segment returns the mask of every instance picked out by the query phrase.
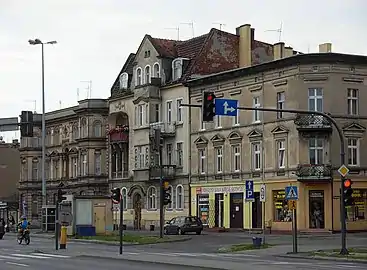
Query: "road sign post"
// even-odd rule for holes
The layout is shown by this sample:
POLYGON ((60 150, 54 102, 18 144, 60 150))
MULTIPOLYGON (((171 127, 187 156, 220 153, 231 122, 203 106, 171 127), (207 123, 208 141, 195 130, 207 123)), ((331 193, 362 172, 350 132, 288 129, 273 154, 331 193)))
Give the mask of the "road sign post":
POLYGON ((249 216, 248 220, 249 224, 248 223, 249 229, 249 234, 251 234, 251 226, 250 222, 251 218, 251 202, 255 201, 254 200, 254 185, 252 180, 246 180, 245 185, 245 199, 249 204, 249 216))
POLYGON ((265 211, 266 212, 265 204, 266 200, 266 185, 264 184, 263 183, 260 187, 260 200, 262 203, 262 217, 263 241, 264 246, 266 242, 265 239, 266 222, 265 218, 266 219, 265 211))
POLYGON ((292 226, 293 246, 293 253, 297 253, 298 252, 297 233, 297 216, 296 201, 298 200, 299 196, 298 191, 298 187, 296 186, 287 186, 285 189, 285 198, 288 202, 288 209, 292 211, 292 226))

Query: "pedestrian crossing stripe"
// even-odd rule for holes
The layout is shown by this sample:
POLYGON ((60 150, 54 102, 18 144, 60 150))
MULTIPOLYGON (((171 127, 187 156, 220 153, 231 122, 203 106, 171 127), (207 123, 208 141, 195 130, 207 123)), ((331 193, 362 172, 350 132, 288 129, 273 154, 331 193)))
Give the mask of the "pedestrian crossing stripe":
POLYGON ((298 200, 298 192, 297 187, 291 186, 287 186, 285 192, 286 190, 286 199, 291 200, 298 200))
POLYGON ((8 254, 4 255, 0 254, 0 260, 15 260, 34 259, 63 259, 70 258, 70 256, 53 254, 39 253, 23 254, 17 253, 15 254, 8 254))

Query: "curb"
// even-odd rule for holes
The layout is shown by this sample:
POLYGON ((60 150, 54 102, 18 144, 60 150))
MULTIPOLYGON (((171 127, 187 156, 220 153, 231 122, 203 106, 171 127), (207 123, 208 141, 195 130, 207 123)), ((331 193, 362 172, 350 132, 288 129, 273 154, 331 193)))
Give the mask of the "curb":
POLYGON ((344 262, 355 262, 365 264, 367 264, 367 260, 363 259, 349 258, 330 257, 326 257, 314 255, 308 255, 310 256, 305 255, 287 254, 285 255, 274 255, 275 257, 286 258, 302 259, 315 260, 333 261, 344 262))
MULTIPOLYGON (((119 246, 120 244, 119 242, 111 241, 94 240, 80 239, 69 239, 69 242, 73 242, 88 243, 98 244, 112 246, 119 246)), ((123 243, 123 246, 128 246, 147 245, 155 245, 169 243, 173 243, 184 242, 188 241, 192 239, 192 237, 186 237, 188 238, 176 239, 172 239, 172 241, 168 241, 153 243, 123 243)))

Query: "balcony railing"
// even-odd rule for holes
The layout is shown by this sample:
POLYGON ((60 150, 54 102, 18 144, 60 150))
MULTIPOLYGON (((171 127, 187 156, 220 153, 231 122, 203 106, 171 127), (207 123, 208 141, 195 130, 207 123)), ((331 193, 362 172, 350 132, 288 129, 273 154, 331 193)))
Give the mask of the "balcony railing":
POLYGON ((129 127, 127 126, 118 126, 114 128, 111 128, 108 132, 109 137, 111 142, 128 142, 129 140, 129 127))
MULTIPOLYGON (((163 165, 163 177, 166 178, 174 178, 176 174, 176 165, 163 165)), ((161 174, 161 171, 160 166, 154 166, 149 168, 149 178, 151 179, 160 178, 161 174)))
POLYGON ((21 150, 23 148, 41 149, 42 147, 42 139, 39 137, 23 137, 24 138, 21 138, 20 146, 21 150))
POLYGON ((332 125, 330 121, 328 119, 321 115, 314 115, 298 114, 295 119, 294 122, 297 127, 298 130, 309 131, 318 131, 323 130, 328 131, 332 131, 332 125))
POLYGON ((154 130, 159 129, 160 129, 162 137, 163 136, 174 136, 176 133, 176 124, 171 122, 172 123, 157 122, 156 123, 152 123, 150 124, 151 132, 151 136, 154 136, 154 130))
POLYGON ((121 171, 117 172, 113 172, 111 173, 112 179, 124 179, 129 178, 129 172, 127 171, 121 171))
POLYGON ((328 180, 332 179, 332 166, 329 164, 299 164, 297 168, 296 174, 298 178, 298 180, 328 180))

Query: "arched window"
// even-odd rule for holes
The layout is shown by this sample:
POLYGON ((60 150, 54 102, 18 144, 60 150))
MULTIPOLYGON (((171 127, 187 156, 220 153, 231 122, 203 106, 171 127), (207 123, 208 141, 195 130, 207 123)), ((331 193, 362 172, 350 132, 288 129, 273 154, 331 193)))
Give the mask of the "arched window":
POLYGON ((32 197, 31 210, 31 214, 32 218, 37 218, 38 216, 38 209, 39 211, 38 207, 39 205, 38 200, 38 196, 37 194, 33 194, 32 197))
POLYGON ((83 118, 81 121, 81 137, 87 137, 87 122, 86 118, 83 118))
POLYGON ((160 78, 160 68, 159 63, 155 63, 153 67, 153 77, 158 78, 160 78))
POLYGON ((120 89, 127 89, 128 85, 128 75, 127 73, 123 73, 120 75, 119 82, 120 89))
POLYGON ((75 140, 77 139, 79 134, 78 130, 78 126, 77 124, 73 124, 72 129, 72 139, 75 140))
POLYGON ((142 85, 142 70, 139 66, 139 68, 137 68, 136 73, 136 84, 137 86, 142 85))
POLYGON ((173 188, 174 187, 170 186, 169 185, 167 193, 168 192, 171 196, 171 203, 167 205, 167 210, 172 210, 173 208, 173 194, 174 196, 173 192, 173 188))
POLYGON ((123 210, 126 211, 127 209, 127 190, 124 186, 121 190, 121 194, 123 202, 123 210))
POLYGON ((184 189, 182 185, 178 185, 176 188, 176 209, 180 210, 184 209, 184 189))
POLYGON ((148 192, 148 203, 147 208, 150 210, 155 210, 157 208, 156 204, 157 206, 156 195, 156 188, 152 186, 153 187, 149 187, 148 192))
POLYGON ((101 121, 98 121, 98 120, 94 122, 93 125, 93 136, 96 137, 101 137, 102 135, 102 125, 101 121))
POLYGON ((173 81, 175 81, 181 78, 182 74, 182 59, 175 59, 172 63, 173 77, 172 75, 173 81))
POLYGON ((148 64, 145 68, 145 84, 149 84, 151 81, 150 67, 148 64))

